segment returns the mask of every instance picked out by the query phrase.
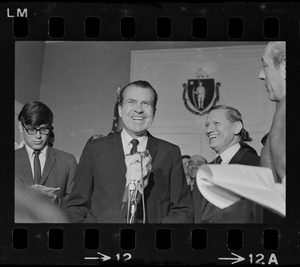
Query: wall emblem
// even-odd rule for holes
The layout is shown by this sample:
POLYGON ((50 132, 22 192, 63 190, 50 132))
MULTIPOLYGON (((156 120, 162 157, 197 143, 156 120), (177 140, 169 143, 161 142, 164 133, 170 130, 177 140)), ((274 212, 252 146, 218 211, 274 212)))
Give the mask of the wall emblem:
POLYGON ((204 79, 189 79, 188 82, 183 84, 184 91, 183 92, 183 98, 186 108, 190 111, 195 114, 202 115, 208 112, 211 107, 215 106, 219 99, 219 88, 221 85, 221 83, 217 82, 216 85, 214 79, 210 78, 206 78, 204 79))

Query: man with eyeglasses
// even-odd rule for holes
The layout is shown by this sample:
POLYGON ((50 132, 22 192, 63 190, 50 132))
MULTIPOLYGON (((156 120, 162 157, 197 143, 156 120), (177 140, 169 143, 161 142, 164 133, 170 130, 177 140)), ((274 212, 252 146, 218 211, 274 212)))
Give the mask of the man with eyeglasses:
POLYGON ((73 180, 76 172, 77 164, 75 157, 68 153, 49 146, 49 137, 53 130, 53 113, 44 103, 37 101, 33 101, 25 104, 18 116, 20 132, 24 140, 24 146, 15 151, 15 181, 16 185, 23 184, 45 195, 60 207, 62 199, 66 200, 71 192, 73 185, 73 180))
POLYGON ((184 171, 186 178, 187 184, 189 184, 190 176, 189 178, 188 166, 188 162, 190 158, 190 155, 182 155, 181 157, 184 170, 184 171))
POLYGON ((200 222, 201 218, 201 210, 200 206, 201 200, 201 195, 196 182, 196 177, 198 169, 198 168, 204 164, 207 164, 207 160, 203 157, 200 155, 195 155, 191 156, 187 163, 187 167, 189 176, 188 184, 190 188, 192 195, 193 204, 194 212, 194 221, 192 222, 196 223, 200 222))
POLYGON ((189 177, 188 185, 189 185, 191 190, 192 192, 195 185, 196 187, 196 176, 198 168, 203 164, 206 164, 207 162, 207 160, 203 157, 199 155, 194 155, 192 156, 191 156, 188 162, 187 166, 189 177))

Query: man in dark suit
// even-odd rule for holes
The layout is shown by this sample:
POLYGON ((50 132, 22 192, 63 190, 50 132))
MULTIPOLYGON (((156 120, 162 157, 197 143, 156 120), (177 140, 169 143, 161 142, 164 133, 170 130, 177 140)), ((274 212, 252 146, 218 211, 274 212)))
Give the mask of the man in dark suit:
POLYGON ((203 157, 200 155, 195 155, 191 156, 188 162, 188 170, 190 179, 188 184, 189 184, 192 194, 193 203, 194 207, 194 223, 198 223, 201 218, 201 211, 200 207, 201 201, 201 195, 198 187, 196 182, 196 178, 197 172, 199 168, 200 167, 205 164, 207 164, 207 160, 203 157))
POLYGON ((191 194, 187 184, 182 164, 180 150, 178 146, 152 136, 147 130, 152 123, 156 110, 157 94, 154 88, 146 81, 135 81, 124 87, 119 94, 118 103, 118 112, 124 124, 122 131, 97 139, 88 141, 82 153, 75 178, 74 187, 66 206, 66 210, 71 222, 100 223, 127 223, 128 201, 124 206, 122 202, 128 169, 125 161, 133 146, 132 139, 137 139, 137 152, 148 150, 152 159, 152 172, 147 171, 144 192, 144 201, 138 202, 136 216, 134 223, 144 222, 149 223, 193 223, 193 212, 191 194))
POLYGON ((32 101, 24 105, 18 117, 20 130, 24 140, 25 145, 15 151, 15 177, 16 183, 20 184, 20 182, 26 186, 41 193, 46 195, 50 199, 58 205, 60 205, 62 200, 66 200, 71 192, 73 185, 73 181, 76 171, 77 165, 75 157, 72 155, 63 151, 53 148, 48 145, 49 136, 53 128, 53 113, 44 103, 37 101, 32 101), (52 188, 60 188, 56 190, 52 188))
MULTIPOLYGON (((219 105, 212 108, 208 113, 205 125, 205 131, 210 147, 218 154, 218 158, 209 164, 237 164, 258 166, 259 164, 260 157, 248 151, 240 145, 240 142, 243 129, 243 123, 241 113, 232 107, 223 105, 219 105)), ((203 223, 258 223, 262 222, 262 207, 246 199, 242 199, 236 203, 224 209, 220 209, 209 202, 201 195, 201 201, 200 208, 201 218, 196 222, 203 223)))

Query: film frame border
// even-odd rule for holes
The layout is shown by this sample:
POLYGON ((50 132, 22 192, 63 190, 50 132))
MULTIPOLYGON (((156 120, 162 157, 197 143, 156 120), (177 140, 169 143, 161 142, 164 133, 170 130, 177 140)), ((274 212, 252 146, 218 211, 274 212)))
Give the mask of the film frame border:
MULTIPOLYGON (((222 254, 228 258, 233 254, 247 255, 249 263, 261 263, 256 261, 260 259, 259 253, 273 262, 271 256, 273 251, 280 264, 290 264, 299 263, 299 215, 292 212, 298 209, 299 199, 296 192, 297 184, 293 181, 287 183, 287 215, 286 222, 281 225, 156 225, 143 226, 139 225, 130 226, 126 225, 81 225, 41 224, 37 225, 29 224, 14 224, 13 204, 14 200, 12 195, 7 188, 12 189, 14 185, 11 173, 6 169, 13 170, 13 153, 7 153, 11 148, 8 141, 4 150, 6 154, 1 165, 2 173, 8 173, 9 179, 1 181, 1 199, 4 207, 12 207, 1 220, 1 236, 0 247, 1 263, 19 263, 20 257, 23 263, 39 264, 46 260, 48 264, 75 264, 88 263, 83 258, 101 252, 105 255, 115 254, 116 260, 108 260, 104 263, 124 263, 125 253, 131 253, 133 257, 127 263, 131 264, 138 263, 189 264, 222 263, 218 258, 222 254), (240 228, 243 232, 244 247, 239 250, 227 250, 227 231, 240 228), (88 229, 99 229, 99 249, 86 250, 83 246, 83 232, 88 229), (136 242, 134 250, 126 249, 121 251, 119 236, 122 229, 134 229, 136 242), (207 234, 207 245, 205 250, 191 249, 191 232, 196 229, 204 230, 207 234), (156 231, 162 229, 171 230, 171 248, 156 250, 155 245, 155 239, 156 231), (13 229, 27 229, 28 246, 26 250, 12 248, 13 229), (63 229, 63 249, 49 249, 47 234, 52 229, 63 229), (263 249, 263 234, 270 229, 278 229, 278 250, 263 249), (32 257, 35 251, 40 251, 40 257, 32 257), (149 240, 151 242, 140 242, 140 238, 149 240), (107 240, 112 242, 107 244, 101 243, 107 240)), ((136 17, 136 36, 129 39, 135 41, 160 41, 164 40, 173 41, 185 40, 190 41, 248 41, 252 40, 259 41, 287 40, 288 53, 295 56, 288 59, 288 85, 296 82, 299 53, 299 4, 293 3, 288 3, 283 6, 279 3, 256 3, 248 5, 244 3, 212 4, 163 3, 151 5, 129 4, 125 6, 119 3, 105 4, 92 2, 91 6, 100 7, 101 13, 91 7, 82 7, 81 3, 68 4, 64 3, 47 3, 43 4, 22 2, 2 4, 0 20, 2 25, 1 36, 1 47, 5 53, 3 62, 5 66, 1 71, 2 77, 6 77, 4 83, 7 89, 1 91, 1 98, 7 114, 2 114, 3 121, 11 121, 10 116, 13 112, 14 92, 8 88, 14 88, 14 42, 20 40, 40 40, 55 41, 91 40, 84 37, 83 22, 85 17, 101 17, 101 35, 95 40, 104 41, 123 41, 127 39, 120 37, 120 19, 124 17, 136 17), (13 29, 13 18, 8 18, 7 8, 20 14, 27 8, 29 32, 27 37, 15 38, 12 33, 13 29), (49 38, 48 29, 45 22, 50 17, 65 17, 65 34, 62 38, 49 38), (194 38, 191 33, 191 17, 207 17, 207 38, 194 38), (241 38, 228 39, 227 19, 243 17, 244 32, 241 38), (262 23, 265 17, 272 18, 279 18, 279 36, 275 38, 264 38, 262 23), (171 17, 171 38, 157 38, 154 26, 158 17, 166 18, 171 17), (145 15, 149 10, 153 11, 150 18, 145 15), (43 6, 43 14, 36 16, 40 11, 43 6), (184 17, 178 16, 184 12, 184 17), (253 20, 254 15, 259 19, 253 20)), ((287 111, 288 128, 291 122, 291 118, 297 118, 297 112, 289 105, 287 111)), ((6 140, 10 140, 13 132, 1 130, 1 135, 6 140)), ((294 158, 289 158, 290 165, 287 171, 292 178, 294 158)), ((289 156, 296 152, 296 146, 287 148, 289 156)), ((103 258, 100 254, 98 261, 89 264, 104 264, 103 258)), ((292 101, 297 99, 299 92, 292 92, 292 101)), ((58 236, 60 231, 53 234, 58 236)))

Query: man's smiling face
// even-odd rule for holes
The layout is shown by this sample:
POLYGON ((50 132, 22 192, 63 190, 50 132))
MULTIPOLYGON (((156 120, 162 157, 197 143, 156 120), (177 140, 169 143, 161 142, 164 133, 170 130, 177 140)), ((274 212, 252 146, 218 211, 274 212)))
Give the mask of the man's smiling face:
POLYGON ((207 116, 205 127, 205 132, 210 147, 214 150, 219 154, 221 153, 231 146, 237 142, 238 137, 234 134, 239 132, 236 127, 236 123, 233 123, 226 118, 226 110, 212 110, 207 116))
POLYGON ((152 123, 154 116, 154 106, 153 108, 154 97, 153 93, 151 89, 138 87, 132 85, 125 89, 124 95, 123 104, 118 106, 119 115, 122 119, 126 130, 133 138, 144 135, 146 131, 152 123))

